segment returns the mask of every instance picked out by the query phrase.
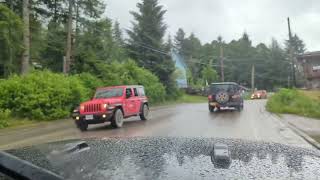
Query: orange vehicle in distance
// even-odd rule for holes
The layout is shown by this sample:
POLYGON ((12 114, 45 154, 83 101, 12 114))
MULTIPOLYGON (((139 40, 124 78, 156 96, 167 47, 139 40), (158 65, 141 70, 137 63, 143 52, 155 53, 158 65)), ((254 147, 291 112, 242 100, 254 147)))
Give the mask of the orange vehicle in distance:
POLYGON ((267 91, 265 90, 258 90, 254 91, 255 92, 251 95, 251 99, 267 99, 267 91))

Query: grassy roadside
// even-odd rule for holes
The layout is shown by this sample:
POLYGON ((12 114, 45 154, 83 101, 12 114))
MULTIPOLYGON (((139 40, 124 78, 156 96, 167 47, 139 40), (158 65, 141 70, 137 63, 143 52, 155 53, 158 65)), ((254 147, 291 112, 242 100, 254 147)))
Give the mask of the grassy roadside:
POLYGON ((183 94, 179 99, 175 100, 171 100, 160 103, 152 104, 153 107, 169 105, 175 104, 188 103, 203 103, 207 102, 207 97, 202 96, 198 96, 194 95, 183 94))
POLYGON ((299 90, 300 93, 302 93, 310 98, 315 100, 320 101, 320 91, 313 91, 299 90))
MULTIPOLYGON (((11 118, 7 120, 7 124, 6 126, 2 126, 1 125, 0 130, 3 129, 8 129, 18 127, 27 127, 40 123, 40 121, 36 121, 32 120, 24 119, 11 118)), ((42 121, 41 123, 47 122, 51 122, 49 121, 42 121)))
POLYGON ((207 97, 203 96, 199 96, 191 95, 184 94, 181 98, 177 100, 177 103, 201 103, 206 102, 208 101, 207 97))
POLYGON ((320 96, 320 92, 318 91, 306 91, 291 89, 281 89, 280 91, 275 94, 271 97, 269 99, 266 106, 267 110, 271 112, 280 114, 284 113, 293 114, 299 115, 307 117, 316 118, 320 119, 320 99, 318 99, 320 96))
POLYGON ((247 92, 243 94, 243 99, 246 100, 252 100, 251 97, 251 92, 247 92))

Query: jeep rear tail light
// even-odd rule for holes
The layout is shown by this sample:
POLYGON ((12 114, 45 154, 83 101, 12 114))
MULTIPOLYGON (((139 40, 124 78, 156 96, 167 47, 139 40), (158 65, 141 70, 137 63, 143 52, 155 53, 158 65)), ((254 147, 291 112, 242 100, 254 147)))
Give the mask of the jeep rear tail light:
POLYGON ((211 95, 209 95, 208 98, 209 101, 213 100, 213 96, 211 95))

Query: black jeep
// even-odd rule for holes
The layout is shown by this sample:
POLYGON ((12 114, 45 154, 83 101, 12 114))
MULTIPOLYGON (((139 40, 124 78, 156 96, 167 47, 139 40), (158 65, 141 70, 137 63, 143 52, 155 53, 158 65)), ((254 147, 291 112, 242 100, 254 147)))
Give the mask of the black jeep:
POLYGON ((240 112, 243 108, 243 100, 240 86, 236 83, 232 82, 225 82, 221 83, 212 83, 209 88, 208 95, 208 101, 209 111, 212 112, 221 110, 221 108, 234 108, 240 112))

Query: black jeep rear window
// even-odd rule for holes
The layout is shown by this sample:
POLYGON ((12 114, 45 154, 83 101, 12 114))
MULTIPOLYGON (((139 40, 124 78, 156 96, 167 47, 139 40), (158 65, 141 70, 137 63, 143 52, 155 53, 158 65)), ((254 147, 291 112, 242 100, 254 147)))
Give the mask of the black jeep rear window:
POLYGON ((112 88, 108 89, 101 89, 97 90, 95 95, 95 99, 108 98, 115 97, 119 97, 123 95, 123 88, 112 88))
POLYGON ((233 84, 214 84, 210 85, 210 93, 214 93, 215 94, 221 91, 224 91, 230 93, 234 93, 238 90, 238 86, 233 84))

